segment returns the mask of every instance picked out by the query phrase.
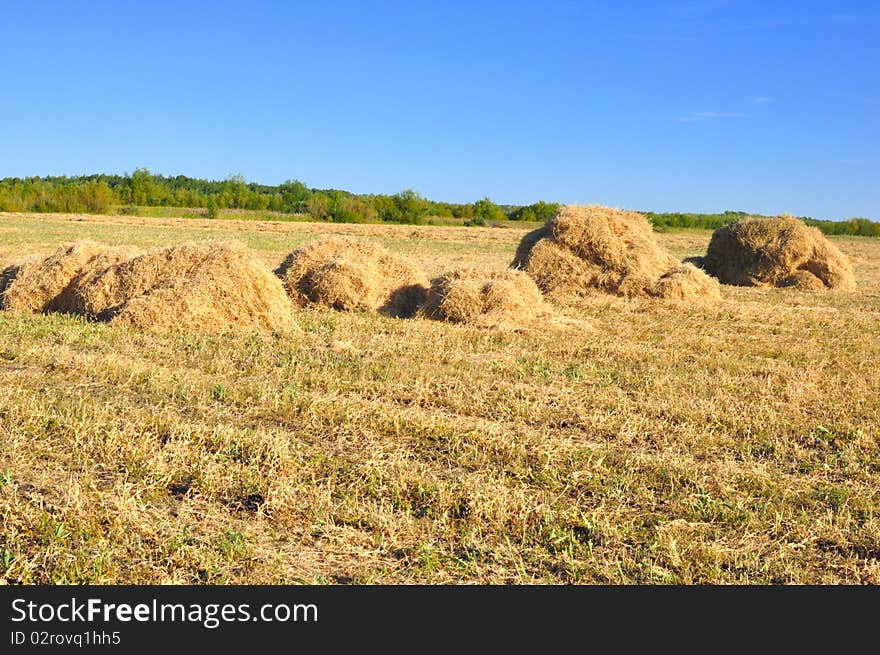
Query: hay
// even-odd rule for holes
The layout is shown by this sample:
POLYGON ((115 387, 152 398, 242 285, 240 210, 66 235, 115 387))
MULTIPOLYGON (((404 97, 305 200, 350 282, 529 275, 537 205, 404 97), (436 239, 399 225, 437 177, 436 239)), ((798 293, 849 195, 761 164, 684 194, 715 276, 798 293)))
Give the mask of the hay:
POLYGON ((660 277, 652 290, 651 295, 660 298, 676 300, 691 303, 707 300, 721 300, 720 287, 719 282, 690 263, 684 263, 667 271, 660 277))
POLYGON ((207 332, 217 332, 233 328, 279 331, 294 329, 292 305, 279 280, 262 264, 251 256, 242 244, 234 242, 219 243, 203 242, 164 248, 119 263, 80 279, 76 285, 73 294, 78 312, 95 319, 109 321, 111 325, 152 329, 194 329, 207 332))
POLYGON ((510 266, 515 269, 525 269, 528 263, 531 251, 540 240, 551 236, 551 230, 546 225, 528 233, 523 237, 518 245, 514 258, 510 266))
POLYGON ((521 324, 532 320, 542 312, 542 294, 530 277, 522 271, 511 269, 500 272, 485 273, 475 269, 461 269, 443 275, 433 280, 426 301, 421 310, 421 314, 429 318, 457 323, 464 323, 482 326, 496 326, 508 324, 521 324))
POLYGON ((377 311, 393 317, 412 317, 424 301, 429 283, 425 275, 402 257, 391 253, 375 243, 343 237, 333 237, 303 247, 290 253, 276 272, 294 303, 300 306, 314 303, 345 311, 377 311))
POLYGON ((4 309, 3 300, 3 295, 5 291, 15 279, 21 267, 21 264, 12 264, 3 269, 0 273, 0 309, 4 309))
MULTIPOLYGON (((109 248, 88 240, 64 245, 48 257, 23 263, 15 269, 14 278, 7 280, 2 295, 2 308, 9 310, 36 313, 50 311, 74 311, 71 301, 70 288, 80 277, 106 268, 131 256, 133 252, 127 248, 109 248)), ((12 269, 6 269, 3 277, 12 276, 12 269)))
POLYGON ((794 217, 782 216, 771 218, 746 218, 714 231, 703 263, 704 269, 723 283, 742 286, 771 286, 818 290, 827 288, 848 290, 855 288, 855 280, 849 260, 816 228, 810 227, 794 217))
POLYGON ((70 287, 70 294, 74 312, 92 318, 102 319, 114 316, 126 301, 146 293, 156 286, 173 279, 185 277, 210 258, 225 255, 228 246, 234 248, 238 245, 206 243, 189 243, 181 245, 159 249, 96 271, 92 271, 79 277, 70 287))
POLYGON ((525 270, 543 292, 558 296, 573 296, 586 295, 595 288, 595 268, 587 266, 579 257, 561 245, 549 238, 542 238, 528 253, 525 270))
POLYGON ((512 266, 525 270, 545 293, 557 296, 588 296, 598 291, 624 297, 657 297, 684 300, 710 299, 719 297, 716 284, 692 267, 684 267, 657 243, 650 223, 640 214, 597 206, 568 206, 562 208, 543 228, 527 234, 519 244, 512 266))
POLYGON ((780 281, 778 286, 810 291, 821 291, 827 288, 824 282, 812 273, 806 270, 798 270, 780 281))

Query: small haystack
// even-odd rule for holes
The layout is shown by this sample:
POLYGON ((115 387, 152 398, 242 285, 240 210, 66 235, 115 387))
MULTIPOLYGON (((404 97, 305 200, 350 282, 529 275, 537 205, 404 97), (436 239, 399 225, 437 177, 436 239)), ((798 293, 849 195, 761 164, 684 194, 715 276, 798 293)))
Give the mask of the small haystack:
POLYGON ((647 296, 691 300, 719 298, 717 283, 694 267, 685 267, 657 243, 650 223, 641 214, 598 206, 568 206, 563 208, 540 229, 527 234, 520 243, 512 266, 525 270, 535 281, 540 289, 549 294, 583 296, 599 291, 625 297, 647 296))
POLYGON ((428 285, 427 277, 404 258, 389 252, 375 243, 345 237, 333 237, 302 247, 290 253, 276 272, 294 303, 299 306, 314 303, 346 311, 362 310, 377 311, 393 317, 412 317, 424 300, 428 285))
POLYGON ((5 281, 0 300, 3 309, 36 313, 50 311, 74 312, 69 288, 81 277, 106 268, 132 256, 133 250, 126 248, 110 248, 87 240, 64 245, 48 257, 27 262, 4 270, 3 277, 5 281))
POLYGON ((763 286, 790 287, 807 290, 838 289, 849 290, 855 288, 855 280, 849 260, 816 228, 807 226, 802 221, 790 216, 768 218, 746 218, 718 229, 713 234, 703 264, 704 269, 723 283, 742 286, 763 286))
POLYGON ((429 318, 451 322, 472 324, 480 326, 496 326, 506 324, 521 324, 535 318, 542 310, 542 294, 533 281, 525 272, 513 269, 488 273, 473 269, 463 269, 447 273, 433 280, 427 299, 420 313, 429 318))
POLYGON ((72 290, 76 311, 92 318, 109 321, 112 325, 154 329, 189 328, 211 332, 240 327, 283 332, 294 327, 292 305, 279 280, 261 263, 253 258, 242 244, 231 242, 223 243, 203 242, 163 248, 108 267, 102 271, 80 278, 72 290))
POLYGON ((721 300, 720 286, 717 281, 690 263, 684 263, 665 272, 650 291, 650 295, 655 297, 680 301, 688 303, 694 303, 706 300, 721 300))

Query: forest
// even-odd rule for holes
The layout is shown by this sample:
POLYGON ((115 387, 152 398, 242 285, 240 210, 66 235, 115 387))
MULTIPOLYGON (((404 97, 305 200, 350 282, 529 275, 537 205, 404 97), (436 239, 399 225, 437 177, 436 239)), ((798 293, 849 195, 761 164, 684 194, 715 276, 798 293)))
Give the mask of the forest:
MULTIPOLYGON (((394 194, 355 194, 344 190, 311 188, 299 180, 289 180, 276 186, 247 182, 242 175, 232 175, 221 181, 194 178, 182 175, 164 176, 140 167, 131 174, 99 174, 76 176, 51 176, 0 179, 0 211, 21 212, 108 213, 138 214, 141 208, 158 207, 199 208, 208 218, 216 218, 222 210, 253 210, 305 216, 313 220, 348 223, 377 223, 381 222, 423 224, 434 218, 460 219, 464 225, 487 225, 504 220, 544 222, 558 210, 559 203, 544 201, 522 206, 497 204, 486 197, 471 203, 452 203, 427 199, 410 189, 394 194)), ((641 211, 658 229, 704 228, 713 229, 754 213, 740 211, 727 211, 719 213, 664 213, 641 211)), ((800 216, 807 224, 815 226, 827 234, 880 236, 880 222, 858 217, 837 221, 800 216)))

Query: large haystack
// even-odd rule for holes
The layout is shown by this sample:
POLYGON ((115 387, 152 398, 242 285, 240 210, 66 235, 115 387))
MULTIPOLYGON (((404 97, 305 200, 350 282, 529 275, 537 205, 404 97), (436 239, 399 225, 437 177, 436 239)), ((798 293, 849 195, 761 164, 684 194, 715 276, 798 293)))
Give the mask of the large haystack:
POLYGON ((447 273, 433 280, 427 299, 420 312, 426 317, 458 323, 464 323, 486 326, 524 323, 536 317, 542 310, 542 294, 530 277, 522 271, 510 269, 504 271, 487 273, 474 269, 463 269, 447 273))
POLYGON ((161 248, 79 277, 69 288, 74 312, 93 318, 109 318, 115 315, 123 304, 134 297, 140 296, 167 281, 187 276, 210 258, 223 257, 232 249, 240 250, 239 244, 220 244, 206 242, 202 243, 188 243, 177 246, 161 248))
POLYGON ((294 327, 291 303, 280 282, 265 266, 250 255, 243 245, 233 242, 222 243, 204 242, 163 248, 108 267, 102 271, 80 278, 73 291, 77 311, 90 317, 109 321, 113 325, 155 329, 192 329, 213 332, 239 327, 276 331, 288 330, 294 327))
POLYGON ((817 290, 829 288, 846 290, 855 288, 855 280, 849 260, 818 230, 793 217, 783 216, 771 218, 746 218, 718 229, 713 234, 703 264, 704 269, 723 283, 744 286, 770 286, 817 290))
POLYGON ((540 289, 549 294, 583 296, 599 291, 625 297, 647 296, 676 298, 682 300, 710 299, 719 297, 716 283, 694 267, 685 267, 657 243, 650 224, 641 214, 598 206, 568 206, 563 208, 540 229, 527 234, 520 243, 512 266, 525 270, 535 281, 540 289))
POLYGON ((276 272, 294 303, 300 306, 315 303, 341 310, 352 311, 356 310, 377 311, 396 317, 412 317, 424 300, 428 285, 427 277, 402 257, 391 253, 373 242, 340 237, 333 237, 305 246, 290 253, 276 272))
POLYGON ((4 271, 5 285, 0 302, 3 308, 9 310, 31 312, 60 311, 74 311, 71 301, 70 288, 79 278, 104 269, 131 256, 133 251, 127 248, 109 248, 88 240, 64 245, 45 259, 29 261, 15 267, 9 267, 4 271))

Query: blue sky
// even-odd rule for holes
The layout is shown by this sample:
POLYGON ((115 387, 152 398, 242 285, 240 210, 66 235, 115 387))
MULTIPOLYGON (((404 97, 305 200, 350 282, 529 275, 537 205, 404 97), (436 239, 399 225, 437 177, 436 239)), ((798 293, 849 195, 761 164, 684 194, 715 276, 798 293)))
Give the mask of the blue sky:
POLYGON ((662 211, 719 211, 727 209, 833 218, 880 215, 880 2, 800 2, 699 0, 676 2, 319 2, 133 2, 2 2, 0 14, 0 176, 125 172, 144 165, 155 172, 221 179, 235 173, 268 185, 297 177, 312 186, 389 194, 409 187, 431 198, 462 202, 488 196, 500 203, 526 204, 540 199, 662 211))

